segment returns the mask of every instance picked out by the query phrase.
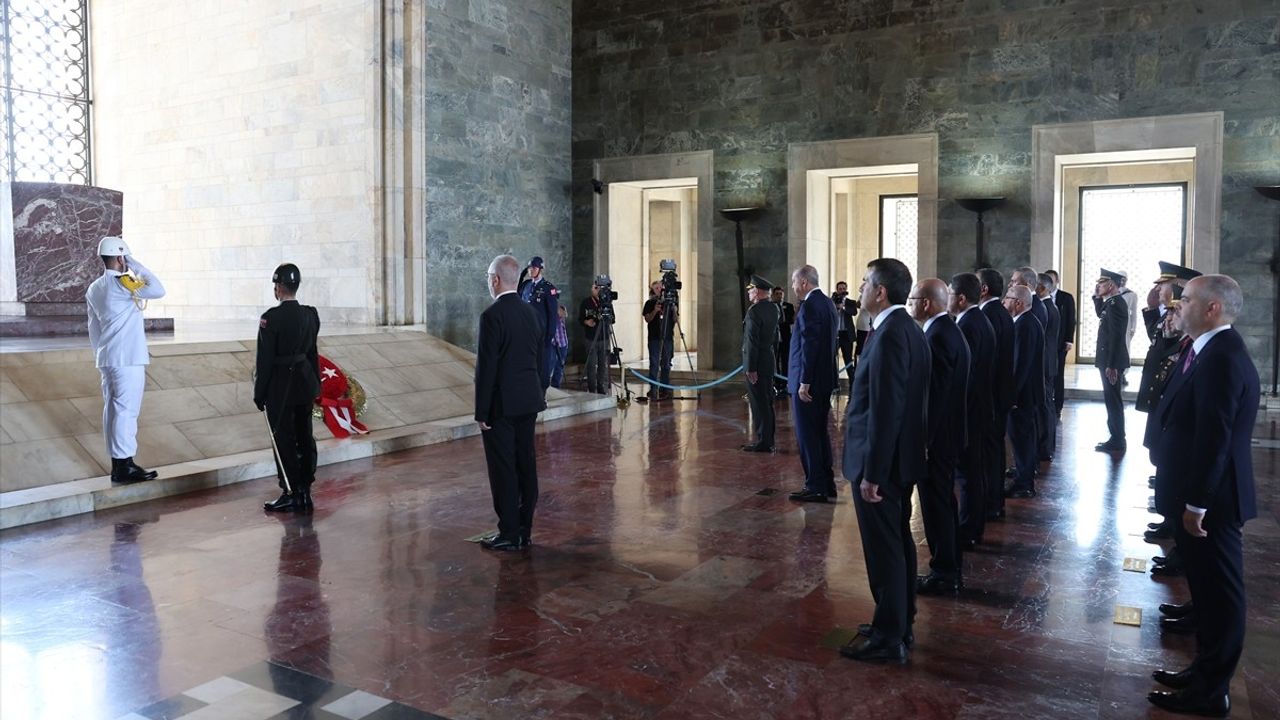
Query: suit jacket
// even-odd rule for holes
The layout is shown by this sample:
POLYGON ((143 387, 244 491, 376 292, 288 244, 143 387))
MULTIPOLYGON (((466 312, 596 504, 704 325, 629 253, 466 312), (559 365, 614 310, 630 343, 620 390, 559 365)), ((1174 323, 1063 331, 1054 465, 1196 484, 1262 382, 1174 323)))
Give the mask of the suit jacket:
POLYGON ((1235 329, 1229 328, 1212 337, 1185 372, 1178 366, 1156 409, 1160 427, 1152 454, 1176 502, 1207 509, 1211 515, 1241 523, 1256 516, 1256 498, 1251 455, 1251 437, 1260 400, 1259 377, 1242 339, 1235 329))
POLYGON ((1075 343, 1077 316, 1077 308, 1074 296, 1063 290, 1058 290, 1054 296, 1054 302, 1060 313, 1060 344, 1058 348, 1058 354, 1064 353, 1066 343, 1075 343))
POLYGON ((742 348, 743 365, 746 372, 764 373, 771 378, 776 365, 775 349, 781 312, 776 305, 769 301, 755 302, 748 308, 744 321, 742 348))
POLYGON ((842 473, 854 485, 863 480, 879 485, 890 483, 905 491, 914 483, 926 476, 925 456, 927 419, 927 400, 931 363, 929 347, 923 333, 905 310, 895 310, 871 334, 855 371, 846 417, 842 473))
POLYGON ((541 324, 534 308, 522 301, 517 293, 507 293, 499 297, 481 314, 475 372, 475 421, 489 423, 498 417, 512 417, 537 413, 546 408, 541 378, 546 376, 544 372, 545 357, 541 324))
POLYGON ((966 444, 967 394, 971 360, 971 352, 963 334, 949 314, 943 313, 931 322, 925 334, 928 343, 931 365, 927 409, 927 446, 930 456, 936 456, 947 461, 953 461, 966 444))
POLYGON ((1043 300, 1036 295, 1034 290, 1032 290, 1032 298, 1030 310, 1041 324, 1042 329, 1047 328, 1049 321, 1048 311, 1043 300))
POLYGON ((1042 305, 1046 312, 1048 320, 1044 327, 1045 342, 1044 365, 1044 377, 1050 380, 1056 376, 1058 371, 1058 351, 1060 347, 1061 321, 1059 312, 1054 302, 1042 301, 1042 305))
POLYGON ((1128 325, 1128 304, 1122 296, 1116 295, 1098 303, 1095 297, 1095 305, 1101 320, 1097 336, 1094 367, 1123 369, 1128 367, 1130 363, 1126 336, 1128 325))
POLYGON ((957 323, 965 339, 970 352, 970 369, 967 398, 967 421, 969 442, 975 442, 984 436, 994 419, 994 403, 993 390, 996 380, 994 374, 996 351, 996 339, 995 332, 985 314, 979 310, 975 309, 964 314, 957 323))
POLYGON ((1013 322, 1014 334, 1014 404, 1021 409, 1036 408, 1044 404, 1043 360, 1044 346, 1044 330, 1029 310, 1013 322))
POLYGON ((800 384, 808 384, 812 395, 830 394, 835 387, 836 377, 835 353, 838 345, 836 309, 830 299, 819 289, 814 289, 801 304, 797 312, 789 350, 788 373, 788 389, 791 394, 797 394, 800 384))
POLYGON ((995 410, 997 421, 1003 423, 1002 416, 1006 414, 1014 403, 1014 383, 1013 360, 1014 329, 1011 316, 998 299, 990 302, 981 308, 992 326, 996 339, 996 350, 993 369, 995 410))

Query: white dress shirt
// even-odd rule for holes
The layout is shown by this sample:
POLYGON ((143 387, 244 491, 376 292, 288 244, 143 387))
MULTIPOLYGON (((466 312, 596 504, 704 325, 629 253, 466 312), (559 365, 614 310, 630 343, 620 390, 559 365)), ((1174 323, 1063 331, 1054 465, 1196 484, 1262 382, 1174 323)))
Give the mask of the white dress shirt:
POLYGON ((871 329, 874 330, 879 328, 890 314, 898 310, 901 310, 905 311, 905 305, 901 304, 897 304, 889 307, 877 314, 872 321, 871 329))

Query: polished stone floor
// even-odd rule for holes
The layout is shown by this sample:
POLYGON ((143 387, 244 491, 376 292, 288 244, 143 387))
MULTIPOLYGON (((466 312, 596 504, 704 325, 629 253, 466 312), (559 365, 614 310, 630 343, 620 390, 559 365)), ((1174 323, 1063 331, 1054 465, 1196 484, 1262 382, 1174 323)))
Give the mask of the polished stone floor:
MULTIPOLYGON (((321 468, 314 517, 274 517, 259 510, 275 487, 271 479, 0 533, 0 716, 11 718, 217 717, 204 706, 210 687, 262 697, 270 717, 402 717, 489 718, 1156 718, 1145 700, 1152 668, 1185 666, 1193 649, 1190 637, 1162 637, 1154 621, 1158 602, 1186 599, 1184 583, 1121 569, 1126 557, 1147 558, 1161 550, 1143 542, 1149 468, 1141 451, 1118 459, 1092 452, 1104 425, 1101 403, 1068 403, 1058 460, 1046 469, 1037 500, 1010 502, 1008 519, 990 526, 986 544, 968 556, 967 589, 957 598, 921 598, 913 658, 907 667, 868 666, 841 659, 832 647, 873 610, 847 485, 835 506, 795 506, 784 495, 800 483, 787 412, 779 414, 782 452, 772 456, 741 454, 746 410, 739 386, 704 394, 701 401, 640 406, 550 423, 538 435, 542 497, 531 551, 496 556, 465 540, 493 527, 479 438, 321 468), (1116 606, 1141 608, 1141 627, 1115 624, 1116 606), (327 689, 306 699, 289 690, 299 677, 327 689)), ((1232 691, 1236 717, 1280 717, 1280 471, 1274 442, 1255 450, 1263 516, 1246 527, 1249 616, 1248 645, 1232 691)), ((1256 437, 1276 440, 1277 416, 1263 414, 1256 437)), ((1130 410, 1131 438, 1144 417, 1130 410)))

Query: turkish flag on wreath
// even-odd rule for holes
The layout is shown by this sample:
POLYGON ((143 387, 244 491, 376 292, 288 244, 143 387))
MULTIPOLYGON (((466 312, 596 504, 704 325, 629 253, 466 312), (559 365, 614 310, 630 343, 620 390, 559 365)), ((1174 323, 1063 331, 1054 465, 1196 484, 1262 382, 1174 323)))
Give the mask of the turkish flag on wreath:
POLYGON ((320 373, 320 395, 315 402, 317 410, 335 438, 346 438, 353 434, 366 434, 370 431, 356 419, 358 415, 363 413, 365 396, 361 387, 340 368, 325 356, 319 355, 320 373))

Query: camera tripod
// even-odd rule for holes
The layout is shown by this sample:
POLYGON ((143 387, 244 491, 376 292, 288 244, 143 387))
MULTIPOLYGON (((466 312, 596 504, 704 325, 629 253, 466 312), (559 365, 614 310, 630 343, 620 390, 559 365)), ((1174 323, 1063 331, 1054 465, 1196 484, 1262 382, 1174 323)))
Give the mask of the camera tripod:
POLYGON ((589 353, 595 353, 599 351, 599 344, 603 343, 605 347, 605 361, 603 370, 611 391, 619 387, 620 393, 616 395, 618 407, 626 407, 630 405, 632 393, 626 382, 626 367, 621 361, 621 349, 618 345, 612 322, 607 317, 603 316, 598 319, 596 337, 590 342, 589 353), (618 357, 619 379, 616 383, 611 379, 612 358, 618 357))
MULTIPOLYGON (((687 345, 687 341, 678 317, 678 296, 669 296, 665 294, 660 301, 663 314, 663 321, 658 356, 659 368, 662 364, 667 350, 666 344, 668 336, 672 335, 672 324, 674 323, 675 333, 679 335, 680 341, 691 373, 696 373, 690 352, 687 345)), ((701 392, 696 393, 694 397, 678 396, 673 392, 671 399, 676 400, 698 400, 701 392)), ((651 385, 651 392, 658 392, 661 390, 655 386, 651 385)), ((657 377, 649 379, 657 381, 657 377)), ((641 398, 643 402, 648 398, 641 398)))

